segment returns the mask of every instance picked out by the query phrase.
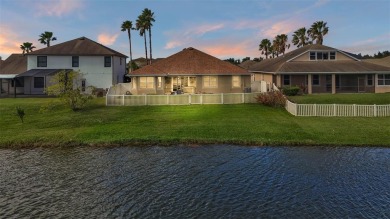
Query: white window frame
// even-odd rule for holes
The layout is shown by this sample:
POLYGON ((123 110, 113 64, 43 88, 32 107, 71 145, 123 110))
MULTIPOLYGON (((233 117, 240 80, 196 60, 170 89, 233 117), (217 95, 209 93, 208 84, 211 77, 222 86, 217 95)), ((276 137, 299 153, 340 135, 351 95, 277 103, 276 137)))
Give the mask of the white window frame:
POLYGON ((208 88, 217 88, 218 86, 218 76, 203 76, 203 87, 208 88), (210 79, 215 79, 215 85, 212 85, 212 80, 210 79))
POLYGON ((153 89, 155 87, 154 82, 154 77, 139 77, 139 88, 142 89, 153 89))
POLYGON ((377 81, 378 86, 390 86, 390 74, 378 74, 377 81), (383 84, 378 83, 381 81, 383 81, 383 84), (379 77, 382 76, 382 78, 379 77))
POLYGON ((240 88, 241 86, 241 76, 232 76, 232 87, 235 88, 240 88))

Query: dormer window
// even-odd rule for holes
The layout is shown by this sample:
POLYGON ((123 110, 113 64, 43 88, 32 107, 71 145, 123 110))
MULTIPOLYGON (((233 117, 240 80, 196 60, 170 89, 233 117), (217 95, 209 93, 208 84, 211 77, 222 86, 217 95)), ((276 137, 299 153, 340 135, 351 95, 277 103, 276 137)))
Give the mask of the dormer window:
POLYGON ((310 60, 316 60, 316 52, 310 52, 310 60))
POLYGON ((325 51, 311 51, 310 54, 310 60, 314 61, 329 60, 335 60, 336 58, 336 52, 334 51, 329 51, 331 52, 325 51))
POLYGON ((336 52, 335 53, 334 51, 329 53, 330 55, 330 60, 335 60, 336 58, 336 52))

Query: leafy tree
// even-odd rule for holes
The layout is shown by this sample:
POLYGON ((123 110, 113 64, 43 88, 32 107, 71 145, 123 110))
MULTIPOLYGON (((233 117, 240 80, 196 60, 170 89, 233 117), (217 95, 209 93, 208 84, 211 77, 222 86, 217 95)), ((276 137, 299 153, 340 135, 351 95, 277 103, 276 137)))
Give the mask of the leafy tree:
POLYGON ((53 33, 51 32, 46 31, 39 36, 41 38, 37 39, 43 44, 48 46, 46 47, 50 47, 50 42, 53 41, 57 40, 57 38, 55 37, 53 37, 53 33))
MULTIPOLYGON (((132 52, 131 35, 131 30, 134 30, 133 25, 131 21, 126 20, 126 21, 123 22, 121 27, 121 31, 127 31, 128 33, 129 42, 130 54, 130 63, 134 62, 132 60, 132 52)), ((130 71, 133 71, 132 65, 130 65, 130 71)))
POLYGON ((310 40, 309 42, 309 38, 310 37, 306 36, 306 29, 307 28, 303 27, 294 32, 292 41, 293 45, 297 46, 299 48, 312 43, 311 42, 310 40))
POLYGON ((260 42, 259 47, 259 51, 260 49, 262 55, 263 53, 266 57, 267 60, 268 58, 269 53, 270 55, 271 43, 269 39, 264 39, 260 42))
POLYGON ((80 109, 84 108, 87 103, 91 98, 91 96, 82 93, 80 83, 82 78, 82 74, 78 71, 72 71, 68 72, 64 70, 52 76, 50 83, 53 85, 48 86, 45 92, 49 95, 54 95, 60 98, 61 102, 65 105, 69 107, 74 111, 80 110, 80 109))
POLYGON ((21 50, 22 48, 23 54, 31 52, 37 47, 33 46, 33 43, 27 42, 25 42, 21 45, 20 46, 21 50))
POLYGON ((152 30, 153 22, 155 22, 154 13, 150 9, 146 8, 142 11, 142 15, 141 16, 143 17, 145 28, 148 30, 149 34, 149 51, 150 57, 149 61, 151 65, 152 63, 152 30))
POLYGON ((321 21, 316 21, 318 22, 314 22, 310 28, 310 29, 307 30, 307 34, 311 37, 312 41, 316 40, 316 44, 318 44, 322 45, 323 43, 323 37, 328 33, 328 29, 330 29, 326 26, 327 24, 328 23, 321 21))
POLYGON ((136 21, 136 30, 138 30, 140 35, 144 37, 145 55, 147 65, 149 63, 148 60, 147 44, 146 41, 146 33, 147 27, 145 19, 146 21, 146 19, 144 15, 142 14, 140 15, 139 15, 137 20, 136 21))

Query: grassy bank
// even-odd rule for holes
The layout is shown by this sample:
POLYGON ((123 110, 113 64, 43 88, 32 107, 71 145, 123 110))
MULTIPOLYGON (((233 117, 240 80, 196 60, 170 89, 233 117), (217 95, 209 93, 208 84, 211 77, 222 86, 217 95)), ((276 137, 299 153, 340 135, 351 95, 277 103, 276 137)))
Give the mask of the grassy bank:
POLYGON ((291 101, 302 104, 353 104, 370 105, 374 104, 381 105, 385 105, 390 104, 390 93, 377 94, 371 93, 364 93, 360 94, 316 94, 310 95, 294 96, 288 97, 291 101))
POLYGON ((83 111, 73 112, 59 105, 56 99, 46 98, 20 98, 15 99, 0 99, 0 147, 8 148, 44 146, 52 147, 58 146, 93 145, 143 145, 158 144, 162 145, 183 144, 200 144, 219 143, 253 145, 338 145, 371 146, 390 146, 390 117, 382 118, 346 118, 294 117, 282 109, 276 109, 254 104, 222 105, 161 106, 131 107, 105 107, 103 98, 96 99, 83 111), (16 106, 24 107, 26 115, 23 124, 16 115, 16 106), (55 108, 40 114, 40 107, 52 101, 56 104, 55 108))

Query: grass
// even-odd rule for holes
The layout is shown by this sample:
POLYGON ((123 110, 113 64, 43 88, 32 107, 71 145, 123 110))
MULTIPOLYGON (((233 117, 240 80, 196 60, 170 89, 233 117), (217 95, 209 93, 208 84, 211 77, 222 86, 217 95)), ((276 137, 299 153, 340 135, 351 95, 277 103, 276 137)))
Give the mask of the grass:
POLYGON ((364 93, 362 94, 315 94, 311 95, 293 96, 289 97, 290 100, 296 103, 305 104, 353 104, 370 105, 374 104, 381 105, 385 105, 390 104, 390 93, 377 94, 371 93, 364 93))
POLYGON ((9 99, 0 99, 0 148, 43 147, 49 147, 89 145, 104 146, 131 145, 144 145, 211 144, 270 145, 309 145, 390 146, 390 117, 381 118, 303 117, 294 117, 281 108, 277 109, 255 104, 217 105, 161 106, 119 107, 105 107, 103 98, 94 99, 85 110, 74 112, 61 106, 57 99, 49 98, 11 98, 9 99), (21 122, 16 112, 17 105, 25 111, 24 123, 21 122), (40 107, 46 105, 55 106, 47 112, 40 113, 40 107))

